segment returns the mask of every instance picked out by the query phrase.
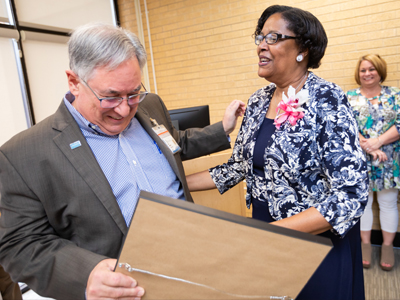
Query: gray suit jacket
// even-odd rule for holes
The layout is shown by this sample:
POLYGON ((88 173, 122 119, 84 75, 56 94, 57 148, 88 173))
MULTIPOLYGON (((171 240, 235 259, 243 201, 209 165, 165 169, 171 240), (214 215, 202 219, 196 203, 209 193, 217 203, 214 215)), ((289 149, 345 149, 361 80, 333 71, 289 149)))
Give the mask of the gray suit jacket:
MULTIPOLYGON (((128 229, 110 186, 77 124, 62 102, 56 113, 38 124, 14 137, 0 148, 0 263, 11 275, 13 280, 27 283, 31 288, 41 295, 61 299, 83 299, 88 276, 97 263, 106 258, 117 258, 124 238, 128 229), (82 146, 71 150, 70 144, 79 140, 82 146)), ((226 149, 230 147, 224 131, 221 122, 202 129, 195 129, 179 132, 174 129, 165 106, 157 95, 149 94, 139 106, 136 116, 144 128, 158 144, 182 184, 187 201, 192 201, 187 185, 181 159, 188 159, 226 149), (159 137, 153 132, 150 117, 156 119, 159 124, 164 124, 182 148, 182 152, 174 155, 159 137)))

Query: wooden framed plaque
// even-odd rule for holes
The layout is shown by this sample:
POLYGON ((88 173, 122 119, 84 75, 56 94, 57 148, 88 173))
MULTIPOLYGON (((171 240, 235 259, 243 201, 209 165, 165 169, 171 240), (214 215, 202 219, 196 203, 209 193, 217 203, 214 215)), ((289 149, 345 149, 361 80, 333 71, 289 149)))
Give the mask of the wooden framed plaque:
POLYGON ((333 246, 329 239, 276 226, 267 223, 220 211, 180 200, 170 198, 147 192, 141 192, 115 271, 134 277, 146 291, 144 299, 294 299, 298 294, 333 246))

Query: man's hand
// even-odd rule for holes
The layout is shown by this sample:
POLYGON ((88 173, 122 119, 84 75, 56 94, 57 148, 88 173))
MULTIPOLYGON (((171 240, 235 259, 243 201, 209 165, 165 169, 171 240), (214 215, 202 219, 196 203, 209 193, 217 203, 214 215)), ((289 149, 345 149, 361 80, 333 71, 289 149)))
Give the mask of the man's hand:
POLYGON ((117 262, 117 259, 105 259, 96 265, 90 274, 87 284, 86 293, 86 300, 107 298, 110 299, 117 299, 121 298, 139 300, 144 294, 144 288, 137 286, 137 282, 132 278, 121 273, 112 272, 117 262))
POLYGON ((222 124, 223 122, 223 127, 226 133, 226 135, 228 135, 235 129, 238 117, 244 115, 245 109, 245 103, 239 100, 233 100, 228 106, 226 109, 223 119, 222 124))

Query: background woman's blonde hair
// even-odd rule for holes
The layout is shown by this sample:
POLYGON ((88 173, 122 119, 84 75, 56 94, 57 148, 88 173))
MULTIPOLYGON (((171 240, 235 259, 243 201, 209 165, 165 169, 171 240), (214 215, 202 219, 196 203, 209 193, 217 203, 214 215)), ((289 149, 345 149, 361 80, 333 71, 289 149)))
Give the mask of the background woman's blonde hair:
POLYGON ((361 85, 359 71, 360 66, 361 62, 365 60, 368 61, 374 66, 381 78, 380 82, 382 83, 386 78, 387 74, 387 65, 384 59, 379 56, 381 55, 375 54, 368 54, 359 58, 355 71, 355 79, 358 85, 361 85))

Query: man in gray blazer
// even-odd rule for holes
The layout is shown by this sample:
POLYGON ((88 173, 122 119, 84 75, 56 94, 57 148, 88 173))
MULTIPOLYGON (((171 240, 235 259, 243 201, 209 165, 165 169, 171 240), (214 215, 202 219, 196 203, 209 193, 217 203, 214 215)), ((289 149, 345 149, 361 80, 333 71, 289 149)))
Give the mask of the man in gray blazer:
POLYGON ((120 28, 98 24, 90 24, 77 29, 72 35, 69 42, 70 70, 66 71, 68 79, 69 90, 55 114, 29 129, 15 136, 0 148, 0 263, 15 281, 24 282, 41 295, 58 299, 82 299, 115 298, 138 299, 143 295, 144 291, 133 278, 113 272, 114 267, 131 219, 140 190, 145 190, 173 197, 192 201, 187 185, 181 160, 195 157, 230 148, 227 136, 235 127, 237 116, 243 114, 244 104, 237 101, 230 105, 222 122, 200 129, 192 129, 181 132, 174 129, 165 106, 159 96, 144 91, 141 82, 141 71, 146 61, 146 53, 136 36, 120 28))

